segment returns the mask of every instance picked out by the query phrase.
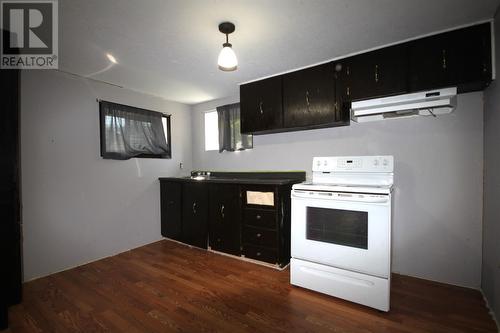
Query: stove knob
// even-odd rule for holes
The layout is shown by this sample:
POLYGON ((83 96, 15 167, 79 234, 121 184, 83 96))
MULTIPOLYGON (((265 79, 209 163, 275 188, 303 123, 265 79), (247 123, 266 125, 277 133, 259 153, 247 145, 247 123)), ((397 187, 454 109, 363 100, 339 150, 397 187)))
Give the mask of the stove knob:
POLYGON ((386 166, 388 165, 388 160, 386 159, 383 160, 383 165, 386 166))
POLYGON ((327 166, 328 164, 327 160, 324 161, 324 166, 327 166))
POLYGON ((316 166, 320 166, 321 165, 321 161, 319 159, 316 164, 318 165, 316 166))
POLYGON ((378 166, 379 162, 377 159, 375 160, 374 161, 374 166, 378 166))

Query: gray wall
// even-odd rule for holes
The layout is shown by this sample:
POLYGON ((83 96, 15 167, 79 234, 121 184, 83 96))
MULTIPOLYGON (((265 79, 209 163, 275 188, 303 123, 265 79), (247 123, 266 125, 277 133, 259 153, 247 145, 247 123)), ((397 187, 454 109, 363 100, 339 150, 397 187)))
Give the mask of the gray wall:
MULTIPOLYGON (((482 283, 482 288, 491 308, 495 313, 497 319, 500 319, 500 206, 499 204, 500 192, 500 86, 498 80, 495 80, 485 92, 484 139, 485 170, 484 181, 484 209, 483 242, 482 283)), ((495 42, 496 56, 496 64, 500 64, 500 41, 498 37, 500 34, 500 14, 497 13, 495 20, 495 35, 497 38, 495 42)))
POLYGON ((359 124, 354 123, 347 127, 255 136, 253 150, 236 153, 205 152, 203 113, 217 106, 237 101, 237 97, 197 105, 193 107, 193 164, 194 168, 219 170, 296 169, 310 171, 313 156, 386 154, 395 156, 395 191, 393 225, 393 271, 409 275, 476 288, 480 287, 481 271, 482 226, 483 130, 483 93, 471 93, 459 96, 457 109, 454 113, 437 118, 425 117, 359 124))
POLYGON ((179 162, 183 162, 186 171, 191 169, 191 153, 190 112, 187 106, 147 95, 85 80, 52 71, 31 70, 22 72, 21 132, 22 190, 24 243, 24 276, 26 280, 45 275, 146 244, 160 239, 159 194, 158 176, 179 175, 179 162), (98 104, 96 98, 108 100, 172 114, 172 131, 173 151, 171 160, 155 159, 133 159, 126 161, 103 160, 100 156, 98 104))

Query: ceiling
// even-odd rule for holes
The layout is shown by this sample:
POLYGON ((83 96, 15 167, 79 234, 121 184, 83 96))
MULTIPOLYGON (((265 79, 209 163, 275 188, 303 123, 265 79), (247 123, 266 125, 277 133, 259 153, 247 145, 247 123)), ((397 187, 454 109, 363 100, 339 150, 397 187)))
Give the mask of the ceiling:
POLYGON ((297 68, 373 47, 485 19, 492 18, 500 0, 275 0, 150 0, 146 1, 128 0, 61 0, 60 4, 59 21, 60 69, 187 104, 193 104, 237 94, 239 83, 297 68), (239 61, 239 69, 234 72, 223 72, 217 69, 217 57, 225 37, 218 30, 218 24, 226 19, 236 24, 236 31, 229 37, 239 61), (111 53, 119 64, 111 64, 105 53, 111 53))

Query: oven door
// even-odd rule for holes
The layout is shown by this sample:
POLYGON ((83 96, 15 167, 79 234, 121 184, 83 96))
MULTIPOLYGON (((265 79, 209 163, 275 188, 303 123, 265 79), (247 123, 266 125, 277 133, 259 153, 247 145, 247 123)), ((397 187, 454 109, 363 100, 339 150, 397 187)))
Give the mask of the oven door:
POLYGON ((317 263, 385 278, 389 278, 390 270, 391 209, 391 195, 376 195, 347 193, 304 191, 292 190, 292 212, 291 251, 292 257, 317 263))

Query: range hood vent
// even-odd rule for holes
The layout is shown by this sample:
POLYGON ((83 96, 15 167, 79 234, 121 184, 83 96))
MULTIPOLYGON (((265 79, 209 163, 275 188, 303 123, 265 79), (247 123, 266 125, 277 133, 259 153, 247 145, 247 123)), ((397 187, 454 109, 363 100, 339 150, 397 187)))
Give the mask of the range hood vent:
POLYGON ((356 122, 364 122, 388 119, 404 118, 420 116, 435 116, 450 113, 456 108, 456 103, 457 87, 449 88, 429 91, 388 97, 352 102, 351 108, 351 119, 356 122))

